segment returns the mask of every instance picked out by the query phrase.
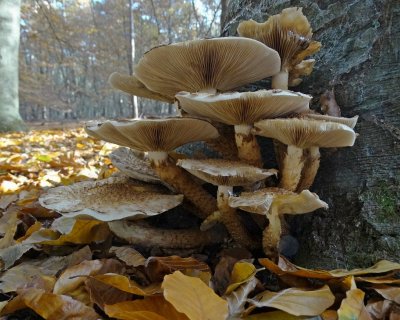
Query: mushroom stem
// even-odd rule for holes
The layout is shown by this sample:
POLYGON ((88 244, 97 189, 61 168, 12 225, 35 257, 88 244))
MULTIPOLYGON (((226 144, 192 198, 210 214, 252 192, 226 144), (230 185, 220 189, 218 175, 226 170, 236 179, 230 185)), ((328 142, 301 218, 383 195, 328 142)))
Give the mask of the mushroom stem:
POLYGON ((251 133, 252 125, 241 124, 243 125, 234 125, 235 131, 235 136, 236 144, 238 149, 238 153, 239 159, 249 164, 257 167, 262 168, 263 164, 262 162, 260 148, 257 141, 256 136, 251 133))
POLYGON ((240 218, 237 213, 236 209, 230 207, 228 201, 229 197, 233 190, 233 187, 225 186, 219 186, 218 191, 217 198, 218 208, 221 214, 220 220, 226 227, 228 231, 232 237, 237 243, 241 244, 250 249, 254 249, 258 247, 257 242, 252 239, 249 234, 247 230, 240 220, 240 218))
POLYGON ((262 243, 263 249, 266 255, 274 259, 278 257, 279 253, 278 251, 280 239, 282 231, 281 216, 280 216, 276 206, 272 205, 267 215, 268 219, 269 219, 269 223, 268 227, 264 229, 262 243))
POLYGON ((272 78, 272 83, 271 85, 273 89, 277 89, 288 90, 288 82, 289 74, 287 70, 283 70, 283 68, 279 73, 275 74, 272 78))
POLYGON ((280 183, 280 187, 290 191, 295 191, 299 182, 301 177, 301 173, 304 165, 303 149, 292 145, 288 145, 286 154, 283 162, 283 166, 281 174, 282 174, 280 183))
POLYGON ((148 155, 152 163, 154 169, 160 178, 162 180, 174 188, 177 192, 182 193, 185 197, 187 199, 195 205, 198 210, 198 216, 203 219, 217 210, 216 199, 211 195, 192 179, 191 175, 181 168, 176 166, 174 162, 169 158, 167 152, 149 152, 148 155))
POLYGON ((297 189, 297 192, 300 192, 304 190, 309 189, 312 185, 313 183, 319 167, 320 161, 320 156, 319 147, 313 147, 306 149, 307 153, 307 154, 302 174, 301 180, 297 189))
POLYGON ((115 221, 107 223, 111 230, 115 235, 127 241, 132 244, 148 247, 172 248, 181 249, 194 248, 223 242, 223 236, 221 233, 214 230, 210 230, 206 232, 202 232, 199 230, 192 229, 186 230, 167 230, 153 227, 143 221, 137 222, 115 221))
POLYGON ((228 160, 238 160, 238 152, 234 137, 235 134, 233 126, 232 126, 217 122, 211 122, 217 129, 219 133, 219 137, 215 138, 216 139, 207 140, 206 143, 209 147, 221 154, 222 158, 228 160))

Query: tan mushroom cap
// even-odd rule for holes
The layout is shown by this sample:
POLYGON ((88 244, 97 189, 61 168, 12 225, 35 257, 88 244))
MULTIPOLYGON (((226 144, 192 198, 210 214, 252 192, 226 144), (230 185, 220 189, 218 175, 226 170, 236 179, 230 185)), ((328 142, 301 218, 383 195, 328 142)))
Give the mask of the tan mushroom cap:
POLYGON ((106 141, 141 151, 163 151, 167 152, 187 143, 204 140, 213 139, 218 137, 218 131, 208 121, 191 118, 167 118, 165 119, 143 119, 120 122, 114 121, 107 121, 103 123, 99 123, 87 124, 86 131, 91 135, 106 141))
POLYGON ((132 178, 142 181, 150 183, 157 183, 161 184, 161 181, 154 169, 151 166, 151 164, 149 160, 139 158, 131 149, 125 147, 121 147, 112 151, 109 155, 113 165, 123 173, 132 178))
POLYGON ((319 51, 321 43, 311 40, 313 32, 307 19, 302 12, 302 8, 293 7, 284 9, 281 13, 270 17, 265 23, 258 23, 252 20, 241 22, 238 27, 238 32, 240 36, 252 38, 264 43, 279 52, 281 58, 283 68, 288 68, 290 69, 302 61, 305 57, 319 51))
POLYGON ((233 161, 218 159, 197 160, 187 159, 177 161, 177 165, 188 171, 195 176, 209 183, 219 186, 243 186, 251 184, 277 174, 277 171, 273 169, 267 170, 262 169, 237 161, 233 161))
POLYGON ((348 126, 353 129, 356 125, 359 117, 358 115, 351 118, 342 117, 338 117, 320 114, 312 113, 307 113, 303 115, 306 118, 331 122, 334 122, 342 124, 348 126))
POLYGON ((110 221, 124 219, 140 219, 160 214, 177 206, 183 201, 183 195, 172 195, 140 191, 136 184, 125 178, 119 178, 111 177, 103 180, 79 182, 69 186, 62 186, 50 189, 39 199, 41 205, 46 208, 54 210, 61 213, 65 217, 88 217, 103 221, 110 221))
POLYGON ((309 110, 309 102, 312 97, 308 95, 285 90, 261 90, 254 92, 238 92, 215 94, 179 92, 175 97, 179 101, 180 107, 191 115, 204 117, 227 124, 231 125, 252 124, 261 119, 281 117, 295 113, 301 113, 309 110))
POLYGON ((299 148, 322 147, 342 147, 351 146, 354 144, 356 136, 355 132, 348 126, 338 123, 307 119, 299 119, 293 118, 291 119, 280 119, 262 120, 254 124, 255 128, 254 133, 260 135, 275 139, 285 144, 295 146, 299 148))
POLYGON ((226 37, 213 39, 195 40, 157 47, 146 53, 135 68, 136 77, 149 89, 167 96, 173 96, 178 92, 182 91, 195 92, 213 89, 220 91, 227 91, 245 84, 260 80, 278 73, 280 69, 280 57, 276 51, 255 40, 237 37, 226 37))
POLYGON ((169 103, 174 103, 174 96, 166 96, 156 92, 150 90, 141 82, 137 79, 135 75, 129 76, 131 75, 125 75, 117 72, 113 72, 109 77, 108 81, 113 88, 135 96, 157 100, 169 103))
POLYGON ((310 75, 312 73, 315 63, 315 59, 310 59, 302 61, 293 67, 290 72, 288 81, 289 81, 288 85, 289 87, 293 87, 299 85, 302 81, 301 77, 310 75))
POLYGON ((314 193, 312 193, 308 190, 304 190, 299 194, 280 188, 266 188, 253 192, 243 192, 237 197, 229 197, 229 205, 235 208, 237 207, 245 211, 261 214, 266 214, 271 206, 272 205, 276 206, 277 210, 280 214, 301 214, 311 212, 321 208, 328 208, 328 205, 323 201, 314 193))

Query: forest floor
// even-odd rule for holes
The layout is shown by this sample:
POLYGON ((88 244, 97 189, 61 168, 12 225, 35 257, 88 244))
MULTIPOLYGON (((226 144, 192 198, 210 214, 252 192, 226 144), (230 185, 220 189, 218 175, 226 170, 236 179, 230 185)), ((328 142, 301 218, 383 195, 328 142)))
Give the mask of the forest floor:
MULTIPOLYGON (((251 320, 264 319, 400 319, 400 264, 382 260, 370 268, 353 270, 309 270, 296 266, 283 257, 273 261, 264 256, 261 250, 252 253, 229 242, 182 251, 156 251, 138 246, 122 233, 127 230, 133 234, 138 229, 128 229, 136 224, 125 221, 117 221, 122 229, 114 228, 106 221, 91 219, 82 216, 75 219, 66 218, 61 214, 41 206, 38 200, 55 187, 69 186, 69 194, 75 197, 74 207, 86 193, 76 193, 73 185, 107 179, 117 173, 108 155, 117 146, 89 138, 79 123, 34 123, 29 125, 32 130, 27 133, 0 134, 0 319, 141 319, 154 320, 247 319, 251 320)), ((168 211, 160 216, 172 215, 168 211)))

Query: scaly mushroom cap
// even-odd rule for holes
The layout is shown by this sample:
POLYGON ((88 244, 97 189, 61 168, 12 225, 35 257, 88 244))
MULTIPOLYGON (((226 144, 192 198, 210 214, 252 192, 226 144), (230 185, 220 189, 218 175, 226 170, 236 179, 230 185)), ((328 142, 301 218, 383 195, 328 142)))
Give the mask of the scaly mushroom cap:
POLYGON ((149 89, 167 96, 172 96, 181 91, 196 92, 204 90, 225 91, 271 76, 279 72, 280 68, 280 58, 276 51, 255 40, 237 37, 228 37, 202 40, 195 40, 157 47, 147 52, 139 62, 135 69, 136 77, 149 89))
POLYGON ((112 177, 103 180, 79 182, 69 186, 62 186, 50 189, 38 200, 43 207, 59 212, 65 217, 88 217, 103 221, 110 221, 124 219, 140 219, 160 214, 177 206, 183 201, 183 195, 173 195, 156 193, 155 191, 142 191, 146 189, 146 185, 135 183, 126 178, 112 177))
POLYGON ((192 94, 187 92, 181 92, 176 95, 176 99, 179 101, 180 107, 191 115, 204 117, 227 124, 231 125, 252 124, 260 119, 273 118, 289 115, 293 113, 299 113, 309 111, 309 102, 312 97, 304 94, 283 90, 261 90, 254 92, 238 92, 217 94, 197 93, 192 94))
POLYGON ((178 160, 177 165, 185 169, 195 176, 209 183, 219 186, 242 186, 249 185, 277 174, 277 171, 273 169, 267 170, 262 169, 237 161, 233 161, 218 159, 197 160, 187 159, 182 160, 178 160))
POLYGON ((303 76, 307 76, 311 74, 316 61, 314 60, 316 59, 310 59, 302 61, 293 67, 289 75, 288 84, 289 87, 293 87, 299 85, 302 81, 301 77, 303 76))
POLYGON ((307 56, 317 52, 322 45, 318 42, 311 40, 312 34, 312 30, 308 21, 302 12, 302 8, 293 7, 285 9, 279 14, 271 16, 265 23, 258 23, 252 20, 241 22, 238 27, 238 32, 240 36, 251 38, 255 39, 278 51, 282 62, 282 69, 290 71, 294 66, 298 64, 307 56))
POLYGON ((113 72, 109 77, 108 81, 113 88, 135 96, 157 100, 169 103, 174 103, 174 96, 165 96, 159 93, 150 90, 141 82, 137 79, 135 75, 129 76, 131 75, 124 75, 117 72, 113 72))
POLYGON ((107 121, 103 123, 89 123, 85 128, 88 134, 106 141, 137 150, 146 152, 151 151, 163 151, 167 152, 175 149, 180 146, 191 142, 212 139, 218 137, 218 132, 208 121, 190 118, 167 118, 165 119, 144 119, 121 122, 113 121, 107 121))
POLYGON ((322 147, 342 147, 351 146, 354 144, 356 136, 355 132, 348 126, 338 123, 307 119, 299 119, 294 118, 290 119, 280 119, 262 120, 254 124, 254 133, 260 135, 278 140, 285 144, 295 146, 299 148, 322 147))
POLYGON ((152 167, 150 161, 143 159, 139 158, 131 149, 125 147, 121 147, 112 151, 109 155, 113 165, 123 173, 132 178, 142 181, 150 183, 155 183, 162 184, 160 179, 152 167))
POLYGON ((237 207, 245 211, 261 214, 266 214, 272 205, 274 205, 279 213, 280 214, 301 214, 311 212, 321 208, 328 208, 328 205, 323 201, 314 193, 312 193, 308 190, 304 190, 299 194, 280 188, 266 188, 253 192, 243 192, 237 197, 229 197, 229 205, 232 207, 237 207))
POLYGON ((325 121, 339 123, 348 126, 353 129, 356 125, 358 120, 358 115, 351 118, 342 117, 338 117, 320 114, 312 113, 305 113, 307 114, 301 115, 305 118, 325 121))

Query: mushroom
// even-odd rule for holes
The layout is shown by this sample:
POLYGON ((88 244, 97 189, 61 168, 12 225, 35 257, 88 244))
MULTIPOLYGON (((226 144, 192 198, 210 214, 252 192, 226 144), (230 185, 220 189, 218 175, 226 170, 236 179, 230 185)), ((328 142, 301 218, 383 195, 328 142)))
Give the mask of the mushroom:
POLYGON ((138 63, 135 69, 135 76, 150 90, 168 96, 172 96, 181 91, 214 93, 218 91, 226 91, 273 75, 279 72, 280 66, 280 59, 277 52, 256 40, 236 37, 195 40, 156 47, 147 52, 138 63))
POLYGON ((272 88, 277 89, 287 89, 290 77, 290 85, 298 85, 301 81, 300 76, 310 74, 314 64, 315 60, 309 60, 303 61, 305 57, 315 53, 320 49, 321 45, 319 42, 311 40, 313 34, 309 22, 302 12, 302 8, 294 7, 284 9, 281 13, 270 17, 265 23, 258 23, 252 20, 246 21, 240 23, 237 30, 240 36, 252 38, 257 40, 276 50, 279 54, 281 59, 281 71, 272 77, 272 88))
POLYGON ((216 200, 198 184, 194 182, 189 174, 175 165, 175 161, 167 153, 186 143, 214 138, 218 135, 217 130, 208 122, 204 120, 189 118, 167 118, 165 119, 148 119, 134 120, 123 122, 109 121, 99 124, 95 123, 86 125, 86 131, 90 134, 103 140, 125 146, 135 150, 146 152, 154 170, 162 180, 184 196, 197 207, 199 216, 203 219, 216 210, 216 200))
POLYGON ((253 249, 257 247, 257 243, 251 238, 238 216, 236 210, 229 207, 228 200, 233 191, 233 186, 246 186, 269 177, 276 174, 276 170, 265 170, 241 162, 218 159, 198 160, 185 159, 183 160, 178 160, 177 165, 185 169, 195 176, 211 184, 218 186, 217 197, 217 201, 218 209, 220 213, 219 218, 226 227, 228 231, 236 242, 244 245, 245 247, 253 249))
POLYGON ((171 96, 167 96, 160 93, 151 91, 141 82, 137 78, 135 74, 131 76, 118 73, 119 72, 114 72, 109 77, 108 81, 113 88, 124 92, 133 95, 145 98, 157 100, 169 103, 173 103, 174 99, 173 95, 171 96))
POLYGON ((288 146, 283 162, 281 173, 280 187, 292 191, 296 190, 300 180, 304 162, 303 149, 308 149, 310 161, 310 166, 303 178, 307 182, 303 185, 312 185, 319 166, 320 156, 319 147, 338 147, 353 146, 356 136, 355 132, 348 126, 338 123, 307 119, 299 119, 293 118, 291 119, 280 119, 262 120, 254 124, 255 128, 254 133, 260 135, 278 140, 288 146))
POLYGON ((40 197, 39 201, 42 206, 48 209, 54 210, 69 218, 92 218, 103 221, 110 221, 124 219, 140 219, 160 214, 177 206, 183 201, 183 195, 172 195, 165 192, 160 193, 161 187, 149 186, 137 181, 137 182, 125 177, 111 177, 103 180, 78 182, 69 186, 61 186, 49 189, 40 197))
POLYGON ((235 138, 238 151, 239 159, 249 164, 259 167, 263 165, 261 157, 260 149, 255 136, 251 132, 254 122, 258 121, 262 119, 279 117, 289 115, 293 113, 301 113, 309 110, 309 103, 311 96, 306 95, 289 91, 277 90, 262 90, 254 92, 237 92, 216 94, 179 92, 176 96, 180 106, 183 110, 195 116, 203 117, 230 125, 233 125, 235 130, 235 138))
POLYGON ((359 117, 358 115, 351 118, 341 117, 332 116, 315 113, 306 113, 300 116, 304 117, 302 118, 310 119, 321 120, 325 121, 338 123, 349 126, 350 128, 354 129, 357 123, 359 117))
POLYGON ((266 255, 276 259, 278 255, 279 244, 282 232, 282 222, 284 222, 283 214, 302 214, 311 212, 320 208, 328 208, 328 205, 323 201, 314 193, 312 193, 308 190, 304 190, 299 194, 294 193, 284 189, 276 188, 267 188, 252 192, 243 192, 237 197, 229 197, 229 206, 250 212, 265 215, 269 220, 269 224, 263 233, 263 248, 266 255))

